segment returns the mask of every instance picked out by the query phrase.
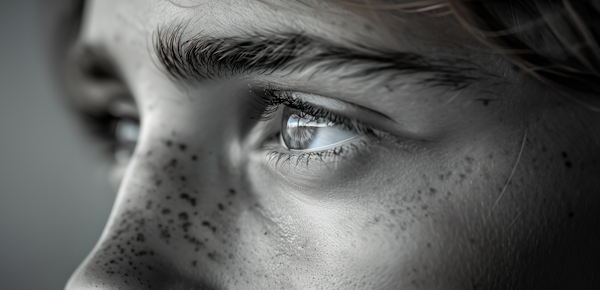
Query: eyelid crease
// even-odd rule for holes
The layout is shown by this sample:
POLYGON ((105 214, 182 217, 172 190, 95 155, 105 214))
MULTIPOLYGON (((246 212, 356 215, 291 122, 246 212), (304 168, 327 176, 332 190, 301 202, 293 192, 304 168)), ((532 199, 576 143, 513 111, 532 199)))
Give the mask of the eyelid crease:
POLYGON ((374 129, 402 138, 410 138, 411 134, 404 129, 402 125, 390 117, 376 111, 358 105, 333 98, 317 95, 317 94, 279 89, 271 87, 272 94, 283 94, 288 98, 294 99, 309 105, 315 108, 328 111, 335 115, 348 120, 352 120, 353 123, 360 123, 367 124, 374 129))
POLYGON ((367 119, 377 123, 384 122, 390 122, 401 125, 388 116, 383 114, 361 106, 343 101, 334 98, 321 96, 314 94, 294 91, 289 93, 290 97, 300 99, 317 107, 321 107, 342 115, 351 115, 344 111, 352 110, 353 111, 360 111, 361 116, 360 119, 367 119))

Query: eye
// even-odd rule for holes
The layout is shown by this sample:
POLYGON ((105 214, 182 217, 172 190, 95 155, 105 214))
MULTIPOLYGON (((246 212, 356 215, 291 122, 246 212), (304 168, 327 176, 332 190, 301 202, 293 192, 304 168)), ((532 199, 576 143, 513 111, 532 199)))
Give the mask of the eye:
POLYGON ((328 148, 361 136, 359 134, 344 128, 344 126, 335 123, 325 118, 312 116, 300 110, 285 106, 283 109, 283 115, 281 129, 281 139, 284 146, 292 150, 320 150, 328 148))
POLYGON ((100 148, 103 155, 112 165, 121 166, 126 165, 129 161, 137 144, 140 130, 139 114, 135 103, 129 99, 123 100, 115 100, 106 104, 102 104, 96 108, 78 111, 79 115, 89 134, 100 148))
POLYGON ((113 149, 114 159, 116 163, 120 165, 128 163, 132 156, 134 151, 138 140, 140 128, 139 123, 137 120, 130 118, 121 118, 117 120, 114 131, 114 145, 113 149))
POLYGON ((138 141, 140 130, 139 115, 136 104, 130 100, 118 100, 112 102, 108 107, 107 114, 111 116, 110 122, 105 125, 110 126, 109 137, 107 141, 110 142, 110 146, 113 159, 116 165, 125 165, 128 163, 132 156, 138 141))

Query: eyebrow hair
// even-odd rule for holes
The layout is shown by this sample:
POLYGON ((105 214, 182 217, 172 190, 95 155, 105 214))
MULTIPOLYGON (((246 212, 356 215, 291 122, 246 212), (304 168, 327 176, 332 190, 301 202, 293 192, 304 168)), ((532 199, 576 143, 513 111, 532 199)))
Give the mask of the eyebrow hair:
POLYGON ((169 75, 177 80, 190 81, 202 81, 239 74, 257 73, 262 74, 271 74, 277 71, 287 71, 291 72, 302 71, 308 68, 313 68, 313 74, 322 71, 343 69, 353 65, 361 68, 355 72, 343 74, 340 78, 359 78, 363 80, 370 80, 387 72, 384 82, 393 80, 398 76, 430 73, 418 83, 425 83, 430 86, 442 86, 457 90, 465 88, 481 78, 472 72, 483 72, 482 68, 466 60, 458 58, 429 58, 410 52, 384 51, 376 48, 353 44, 351 48, 338 45, 324 39, 299 33, 274 32, 260 33, 253 33, 243 36, 218 38, 197 34, 188 39, 183 38, 186 25, 178 24, 158 28, 153 37, 155 53, 163 67, 169 75))

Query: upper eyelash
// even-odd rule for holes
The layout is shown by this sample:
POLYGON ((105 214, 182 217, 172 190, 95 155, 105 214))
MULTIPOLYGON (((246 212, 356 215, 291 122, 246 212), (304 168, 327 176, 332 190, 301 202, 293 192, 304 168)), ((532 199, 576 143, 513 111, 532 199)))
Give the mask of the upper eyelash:
POLYGON ((324 108, 320 108, 300 99, 292 97, 292 92, 271 87, 264 87, 262 93, 258 93, 254 90, 252 90, 254 100, 260 105, 255 107, 262 113, 256 118, 265 121, 270 120, 275 117, 277 109, 282 105, 298 110, 304 115, 300 117, 308 118, 323 118, 330 121, 344 129, 370 137, 377 137, 377 130, 371 126, 365 124, 355 119, 338 115, 324 108))

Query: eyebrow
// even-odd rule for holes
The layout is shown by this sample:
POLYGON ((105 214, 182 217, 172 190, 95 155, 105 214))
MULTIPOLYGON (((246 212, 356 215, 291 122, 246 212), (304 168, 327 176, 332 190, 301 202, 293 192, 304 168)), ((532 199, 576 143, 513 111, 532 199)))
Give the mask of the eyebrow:
POLYGON ((171 78, 182 81, 200 82, 212 79, 250 73, 271 74, 277 71, 296 72, 311 68, 313 74, 329 70, 342 70, 355 65, 359 70, 342 74, 339 78, 355 78, 363 80, 371 80, 384 75, 384 82, 391 81, 400 76, 428 73, 418 82, 433 86, 442 86, 457 90, 465 88, 481 78, 482 68, 467 60, 453 57, 437 58, 428 58, 412 52, 385 51, 374 47, 369 47, 355 43, 347 47, 333 43, 325 39, 300 33, 275 32, 252 33, 242 36, 218 38, 198 34, 186 39, 184 35, 186 25, 179 24, 160 27, 155 33, 153 39, 155 53, 163 68, 171 78))

